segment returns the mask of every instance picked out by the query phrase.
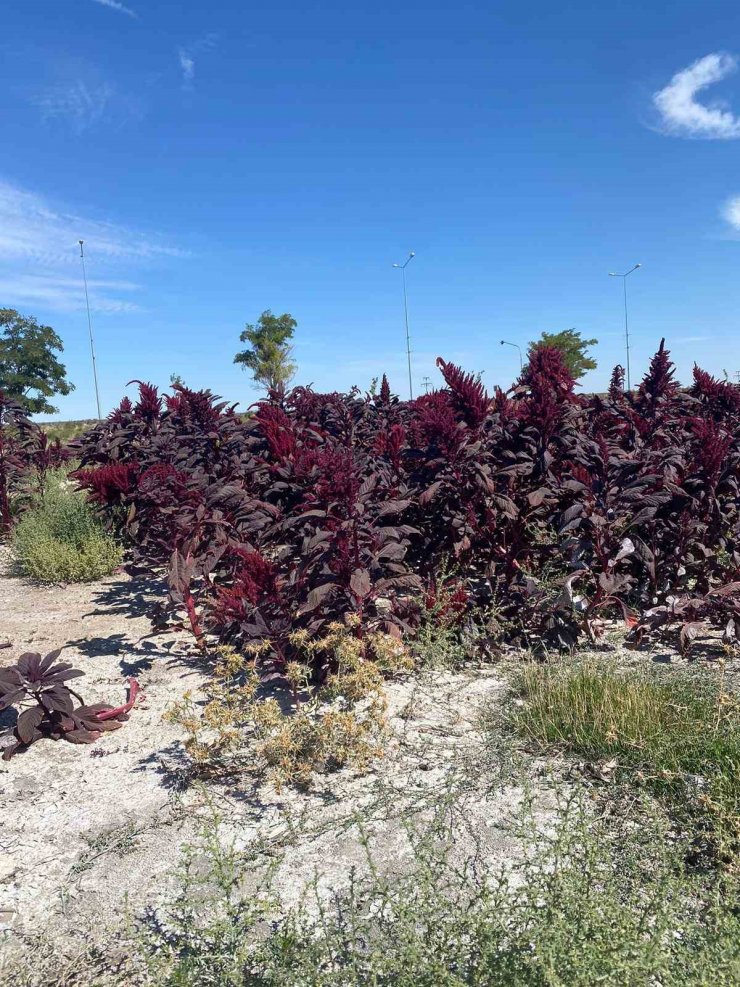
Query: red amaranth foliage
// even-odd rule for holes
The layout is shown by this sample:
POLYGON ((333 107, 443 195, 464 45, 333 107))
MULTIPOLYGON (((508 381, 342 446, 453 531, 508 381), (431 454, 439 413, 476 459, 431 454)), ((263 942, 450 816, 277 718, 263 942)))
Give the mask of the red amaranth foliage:
POLYGON ((131 380, 129 384, 135 383, 139 385, 139 398, 134 408, 134 415, 139 418, 149 423, 153 423, 159 418, 161 411, 162 401, 156 386, 136 380, 131 380))
POLYGON ((112 411, 108 417, 108 421, 114 425, 120 425, 127 421, 133 413, 133 405, 128 396, 124 396, 117 408, 112 411))
POLYGON ((7 760, 43 738, 55 740, 63 739, 76 744, 89 744, 97 741, 103 733, 120 728, 134 706, 139 689, 138 682, 134 678, 129 679, 129 694, 127 702, 115 708, 105 703, 86 705, 78 693, 67 684, 70 680, 84 675, 83 671, 73 668, 71 664, 57 661, 61 652, 57 650, 43 657, 38 653, 28 652, 20 656, 16 664, 0 668, 0 712, 13 707, 19 709, 14 732, 16 741, 3 751, 3 760, 7 760))
POLYGON ((463 439, 453 403, 449 393, 445 391, 435 391, 418 397, 413 404, 415 414, 410 425, 410 434, 414 443, 419 446, 435 448, 448 457, 453 456, 463 439))
POLYGON ((129 494, 134 490, 138 473, 138 464, 134 463, 109 465, 87 470, 81 469, 72 474, 79 487, 87 491, 91 500, 103 505, 112 505, 121 502, 122 498, 129 494))
POLYGON ((729 382, 718 380, 695 364, 693 370, 693 384, 689 391, 692 396, 702 401, 714 414, 733 415, 740 413, 740 386, 729 382))
POLYGON ((521 376, 521 381, 532 393, 539 400, 544 395, 552 396, 561 401, 567 401, 572 399, 574 395, 575 380, 567 366, 560 350, 555 347, 549 347, 542 346, 536 348, 530 353, 528 362, 521 376))
POLYGON ((659 349, 651 360, 649 370, 639 387, 636 405, 643 415, 651 416, 655 414, 660 405, 670 401, 676 396, 680 388, 678 382, 674 379, 675 367, 670 358, 670 353, 665 347, 665 339, 661 339, 659 349))
MULTIPOLYGON (((291 634, 298 629, 319 638, 331 623, 348 619, 359 635, 378 629, 401 635, 413 634, 421 619, 425 589, 453 566, 449 605, 468 631, 477 615, 495 610, 505 636, 533 647, 573 647, 583 632, 596 639, 606 617, 628 621, 683 594, 709 594, 740 581, 740 414, 736 389, 696 369, 690 392, 680 390, 666 347, 662 343, 637 394, 625 394, 621 367, 613 372, 609 396, 579 395, 559 350, 536 349, 516 386, 488 397, 478 377, 440 360, 445 386, 406 403, 391 395, 385 379, 375 397, 358 392, 319 394, 307 387, 270 395, 245 422, 209 393, 179 388, 162 403, 155 389, 143 384, 137 407, 126 404, 80 439, 81 484, 124 525, 134 562, 156 575, 167 574, 168 595, 157 626, 189 626, 202 649, 216 638, 240 646, 263 641, 273 671, 295 657, 291 634)), ((700 606, 708 622, 731 610, 729 602, 700 606)), ((324 655, 313 668, 318 681, 328 671, 324 655)))
POLYGON ((610 399, 615 402, 619 402, 624 399, 625 369, 620 365, 614 367, 611 375, 608 393, 610 399))
POLYGON ((451 394, 453 406, 469 427, 476 428, 482 423, 488 412, 491 402, 480 379, 472 374, 464 372, 461 368, 438 357, 436 363, 439 368, 451 394))
POLYGON ((157 463, 143 471, 138 478, 138 490, 142 493, 148 493, 155 492, 166 485, 173 484, 183 487, 187 484, 187 474, 176 469, 170 463, 157 463))
POLYGON ((237 578, 242 595, 252 604, 257 604, 262 598, 274 603, 279 594, 278 582, 279 572, 275 563, 266 559, 258 552, 254 552, 239 550, 236 554, 239 561, 239 568, 237 574, 237 578))
POLYGON ((452 627, 461 622, 468 611, 471 600, 471 595, 462 582, 453 580, 441 585, 433 583, 427 587, 424 599, 424 609, 431 615, 431 619, 438 623, 443 627, 452 627))
POLYGON ((9 532, 14 520, 11 499, 23 491, 24 485, 34 471, 34 458, 45 439, 39 427, 31 421, 22 405, 0 389, 0 536, 9 532))
POLYGON ((374 452, 378 455, 388 457, 395 470, 399 471, 401 463, 401 451, 406 441, 406 431, 402 425, 394 423, 388 431, 379 432, 376 438, 374 446, 374 452))
POLYGON ((389 383, 386 375, 383 373, 379 394, 380 403, 386 406, 390 404, 391 400, 391 392, 389 383))
POLYGON ((723 431, 715 421, 698 418, 694 418, 692 422, 696 443, 694 455, 696 464, 708 484, 712 485, 716 483, 724 463, 733 443, 733 439, 731 435, 723 431))
POLYGON ((225 411, 227 405, 216 403, 214 396, 208 391, 195 391, 182 385, 176 384, 172 386, 175 394, 165 396, 165 405, 167 412, 175 416, 181 424, 208 432, 214 430, 218 425, 223 414, 233 414, 233 407, 225 411))
POLYGON ((517 413, 517 406, 516 402, 510 399, 502 388, 496 386, 494 390, 494 396, 491 408, 492 413, 498 416, 500 422, 505 423, 516 417, 517 413))
POLYGON ((263 436, 267 443, 270 454, 273 459, 279 462, 286 459, 294 454, 296 450, 296 439, 292 421, 286 412, 279 406, 264 402, 259 405, 255 416, 263 436))
POLYGON ((574 391, 575 381, 566 364, 560 351, 553 347, 539 347, 530 352, 529 361, 520 378, 521 383, 527 394, 524 405, 526 422, 538 430, 542 438, 543 450, 557 431, 569 406, 578 401, 574 391))

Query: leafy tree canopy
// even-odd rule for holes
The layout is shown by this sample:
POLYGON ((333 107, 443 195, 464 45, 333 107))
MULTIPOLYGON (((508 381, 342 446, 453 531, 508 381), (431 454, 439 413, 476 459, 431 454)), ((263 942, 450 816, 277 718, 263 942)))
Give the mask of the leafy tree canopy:
POLYGON ((573 328, 556 333, 543 332, 539 339, 530 343, 528 349, 528 358, 536 350, 548 347, 559 349, 567 367, 574 379, 580 379, 587 371, 596 369, 597 365, 596 361, 587 355, 588 348, 597 344, 598 339, 583 339, 580 333, 573 328))
POLYGON ((56 353, 63 351, 63 345, 59 336, 50 326, 40 325, 35 318, 22 316, 18 311, 11 309, 0 309, 0 390, 19 401, 30 413, 52 414, 58 410, 48 399, 57 394, 67 395, 74 389, 74 385, 68 381, 66 368, 57 358, 56 353))
POLYGON ((291 358, 292 350, 290 343, 298 322, 288 313, 278 316, 273 315, 269 309, 261 314, 256 324, 247 324, 240 336, 240 342, 251 343, 251 348, 238 352, 233 360, 251 371, 256 383, 268 389, 272 389, 288 384, 293 377, 297 368, 291 358))

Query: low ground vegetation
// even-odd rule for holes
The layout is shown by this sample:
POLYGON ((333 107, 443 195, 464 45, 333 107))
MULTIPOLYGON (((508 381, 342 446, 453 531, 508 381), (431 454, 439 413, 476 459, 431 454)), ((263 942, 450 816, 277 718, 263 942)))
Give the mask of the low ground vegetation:
POLYGON ((555 825, 543 833, 524 814, 518 823, 526 834, 524 855, 499 872, 490 872, 473 857, 454 861, 444 826, 409 832, 414 863, 405 875, 382 876, 369 855, 368 877, 351 880, 349 887, 327 898, 308 887, 302 905, 283 914, 271 889, 270 868, 261 863, 248 895, 240 891, 247 866, 236 852, 211 833, 185 857, 179 895, 157 915, 139 923, 139 942, 158 987, 277 985, 328 987, 399 985, 406 987, 487 987, 545 985, 635 987, 649 983, 679 985, 735 984, 740 976, 739 919, 732 904, 738 888, 728 875, 700 876, 685 869, 682 846, 648 801, 635 800, 629 818, 604 819, 581 796, 574 796, 562 805, 555 825))
POLYGON ((0 539, 10 542, 20 572, 29 578, 43 582, 74 582, 94 580, 112 572, 122 562, 122 549, 106 530, 100 514, 75 487, 67 476, 74 465, 70 449, 58 437, 53 437, 31 421, 24 406, 0 391, 0 539))
MULTIPOLYGON (((684 732, 698 751, 701 736, 730 735, 730 708, 716 697, 730 694, 738 668, 729 654, 727 669, 682 661, 647 676, 638 659, 613 644, 587 659, 556 658, 529 666, 513 653, 493 669, 466 661, 461 672, 427 671, 419 638, 415 640, 417 671, 386 685, 385 669, 399 668, 397 639, 390 662, 361 661, 360 666, 387 690, 385 756, 366 765, 348 759, 342 772, 324 762, 313 793, 243 783, 241 758, 254 760, 261 741, 247 719, 238 726, 238 757, 216 750, 227 774, 182 775, 168 741, 165 757, 138 761, 128 736, 150 718, 144 707, 121 732, 103 738, 91 752, 72 750, 56 777, 45 767, 62 747, 42 741, 29 757, 44 755, 44 790, 27 803, 23 833, 37 816, 57 842, 64 837, 45 814, 72 782, 75 805, 91 826, 64 868, 43 868, 42 884, 60 882, 60 900, 43 903, 44 915, 62 913, 74 929, 98 902, 121 902, 131 875, 149 873, 166 844, 173 862, 190 819, 205 821, 203 836, 187 838, 180 870, 166 880, 158 859, 155 880, 129 897, 128 918, 103 932, 66 929, 65 938, 43 941, 44 918, 27 929, 33 952, 22 969, 0 966, 14 987, 229 985, 234 984, 355 985, 388 984, 511 985, 734 984, 738 978, 737 873, 731 859, 713 850, 704 816, 681 809, 685 793, 705 793, 713 776, 711 754, 693 758, 691 776, 663 786, 657 768, 684 732), (146 792, 145 773, 173 785, 173 816, 146 852, 161 820, 140 814, 132 794, 146 792), (100 826, 95 777, 113 773, 126 790, 119 811, 100 826), (607 721, 644 754, 635 762, 610 748, 607 721), (532 733, 516 721, 530 712, 543 720, 548 709, 559 730, 532 733), (602 666, 610 683, 587 704, 591 680, 578 674, 602 666), (530 671, 553 683, 549 696, 522 681, 530 671), (592 747, 567 742, 592 721, 592 747), (728 725, 717 729, 717 709, 727 707, 728 725), (641 682, 667 687, 658 698, 641 682), (658 725, 649 729, 648 708, 658 725), (611 686, 619 675, 627 688, 611 686)), ((221 677, 254 688, 247 713, 267 687, 244 656, 219 647, 210 657, 225 667, 203 679, 204 694, 194 693, 196 731, 203 730, 203 703, 221 677)), ((204 663, 192 650, 158 663, 150 694, 161 710, 164 681, 181 684, 186 661, 204 663)), ((358 639, 342 624, 331 646, 343 652, 344 674, 352 674, 358 639)), ((110 676, 119 658, 95 659, 102 676, 92 690, 95 698, 110 698, 110 676)), ((439 670, 442 656, 458 659, 442 637, 429 664, 439 670)), ((260 775, 285 766, 262 759, 260 775)), ((158 784, 149 799, 159 805, 167 799, 158 784)), ((25 756, 11 761, 12 773, 30 764, 25 756)), ((34 851, 39 861, 51 855, 42 842, 34 851)), ((301 697, 311 715, 313 699, 301 697)), ((335 695, 320 699, 326 710, 335 695)))
POLYGON ((721 664, 719 671, 679 672, 616 667, 607 660, 591 661, 527 667, 516 676, 516 687, 525 702, 512 716, 516 729, 540 751, 561 751, 586 760, 593 770, 616 780, 624 779, 655 794, 671 807, 672 816, 694 837, 693 857, 707 856, 734 867, 740 848, 740 701, 736 691, 727 690, 721 664))
POLYGON ((263 686, 255 671, 253 659, 245 658, 229 646, 219 646, 205 694, 197 699, 189 693, 168 714, 168 718, 186 729, 185 747, 191 758, 194 775, 223 778, 247 773, 267 774, 279 789, 285 783, 308 787, 315 772, 334 771, 349 765, 356 769, 366 769, 382 753, 386 722, 385 678, 412 670, 415 661, 397 638, 378 631, 357 639, 346 624, 330 624, 324 637, 311 641, 304 632, 295 632, 299 658, 285 670, 286 691, 263 686), (332 656, 335 668, 318 689, 310 689, 311 671, 309 663, 316 649, 332 656))
POLYGON ((57 421, 42 422, 40 424, 41 428, 51 441, 59 440, 60 443, 66 444, 84 434, 85 432, 98 423, 98 419, 85 419, 81 420, 57 421))

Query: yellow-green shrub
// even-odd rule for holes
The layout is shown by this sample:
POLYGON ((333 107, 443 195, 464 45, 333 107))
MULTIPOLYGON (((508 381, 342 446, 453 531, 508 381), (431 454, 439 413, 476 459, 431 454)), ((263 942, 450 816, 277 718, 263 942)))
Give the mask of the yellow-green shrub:
POLYGON ((94 510, 66 477, 65 471, 59 469, 49 477, 43 494, 32 508, 25 512, 13 531, 12 548, 19 569, 26 576, 42 582, 86 582, 110 574, 122 561, 122 550, 119 544, 107 534, 94 510))

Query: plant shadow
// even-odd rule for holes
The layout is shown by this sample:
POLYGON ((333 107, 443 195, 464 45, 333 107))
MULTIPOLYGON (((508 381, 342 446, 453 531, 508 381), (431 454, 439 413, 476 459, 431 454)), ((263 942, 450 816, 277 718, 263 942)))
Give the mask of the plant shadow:
POLYGON ((118 615, 132 617, 152 617, 157 613, 158 603, 166 593, 165 580, 139 577, 133 579, 123 578, 105 582, 95 593, 93 598, 95 609, 82 616, 118 615))

